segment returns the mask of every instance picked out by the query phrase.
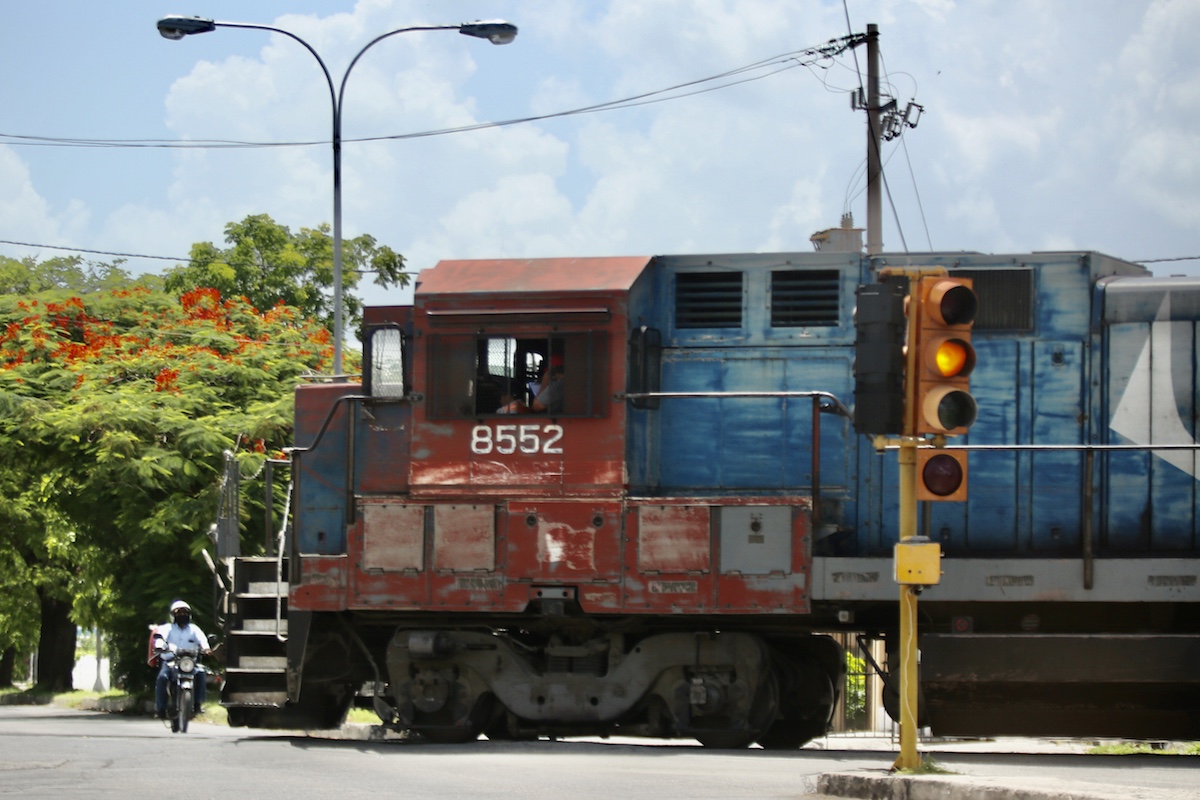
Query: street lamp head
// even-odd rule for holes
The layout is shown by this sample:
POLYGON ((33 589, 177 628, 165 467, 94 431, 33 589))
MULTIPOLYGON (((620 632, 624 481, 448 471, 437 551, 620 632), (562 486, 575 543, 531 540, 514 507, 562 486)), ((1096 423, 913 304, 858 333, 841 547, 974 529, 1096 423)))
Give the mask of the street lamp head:
POLYGON ((511 43, 516 37, 518 31, 517 26, 502 20, 488 20, 461 24, 458 30, 461 34, 479 38, 487 38, 492 44, 501 45, 511 43))
POLYGON ((215 30, 216 24, 214 20, 194 16, 190 17, 174 15, 161 18, 157 23, 158 30, 163 37, 172 40, 179 40, 188 35, 209 32, 215 30))

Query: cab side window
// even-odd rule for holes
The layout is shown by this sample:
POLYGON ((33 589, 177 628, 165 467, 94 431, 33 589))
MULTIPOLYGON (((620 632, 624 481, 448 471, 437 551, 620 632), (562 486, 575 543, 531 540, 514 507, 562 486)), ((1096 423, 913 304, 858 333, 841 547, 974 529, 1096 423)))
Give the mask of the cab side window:
POLYGON ((607 365, 601 336, 590 333, 505 334, 497 333, 470 335, 441 334, 429 337, 430 375, 428 403, 431 418, 470 418, 512 414, 538 414, 554 416, 596 416, 606 413, 607 365))

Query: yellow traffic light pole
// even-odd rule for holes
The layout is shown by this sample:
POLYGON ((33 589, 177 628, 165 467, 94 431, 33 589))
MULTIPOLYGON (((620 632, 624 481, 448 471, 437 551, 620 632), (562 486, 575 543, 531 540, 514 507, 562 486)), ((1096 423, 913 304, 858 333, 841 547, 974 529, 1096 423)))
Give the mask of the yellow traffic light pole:
MULTIPOLYGON (((917 595, 912 585, 902 583, 899 587, 900 669, 900 722, 900 753, 892 768, 913 770, 921 766, 921 758, 916 748, 918 727, 917 710, 918 706, 917 595)), ((917 533, 916 460, 919 438, 910 436, 900 438, 899 461, 899 536, 901 543, 911 540, 917 533)))
POLYGON ((905 435, 896 439, 880 436, 875 439, 876 449, 883 450, 890 441, 898 444, 899 490, 899 540, 894 553, 894 576, 899 588, 899 612, 900 660, 897 666, 899 674, 899 701, 900 753, 893 765, 893 770, 915 770, 923 763, 917 749, 919 680, 918 675, 918 626, 917 607, 919 587, 938 583, 940 573, 940 546, 918 538, 917 459, 918 447, 925 442, 923 437, 905 435))
MULTIPOLYGON (((976 403, 968 392, 969 378, 976 362, 969 335, 979 305, 970 278, 950 278, 942 268, 917 269, 885 268, 880 271, 881 281, 897 275, 908 279, 907 318, 902 434, 899 438, 899 536, 894 553, 895 579, 899 587, 899 697, 900 753, 892 768, 910 770, 919 768, 922 760, 916 749, 919 705, 917 596, 923 587, 939 583, 941 547, 917 535, 917 512, 919 500, 966 501, 966 459, 944 453, 946 436, 964 433, 976 420, 976 403), (939 449, 939 453, 927 459, 919 477, 919 447, 929 442, 939 449)), ((881 452, 888 443, 887 436, 876 436, 875 445, 881 452)))
MULTIPOLYGON (((917 451, 921 438, 914 435, 915 427, 913 422, 916 399, 916 374, 920 355, 917 341, 919 324, 915 318, 920 314, 920 295, 910 292, 906 356, 905 403, 906 415, 903 435, 899 440, 899 474, 898 521, 900 542, 910 541, 917 533, 918 528, 916 467, 917 451)), ((892 770, 915 770, 921 766, 921 757, 917 749, 918 663, 917 632, 918 628, 917 597, 911 585, 899 583, 900 674, 899 703, 900 751, 892 770)), ((909 276, 913 287, 918 283, 920 272, 909 276)), ((900 572, 898 563, 894 571, 898 581, 900 572)))

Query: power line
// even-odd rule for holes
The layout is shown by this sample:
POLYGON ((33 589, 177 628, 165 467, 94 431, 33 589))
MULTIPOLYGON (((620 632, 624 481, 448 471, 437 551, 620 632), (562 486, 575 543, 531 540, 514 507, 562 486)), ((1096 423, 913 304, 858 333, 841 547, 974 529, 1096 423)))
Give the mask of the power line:
MULTIPOLYGON (((866 40, 864 35, 851 33, 822 44, 781 54, 721 73, 612 101, 551 113, 421 132, 343 139, 343 143, 413 139, 508 126, 557 118, 630 108, 693 96, 767 78, 784 71, 800 67, 807 67, 821 60, 832 59, 866 40), (702 86, 717 81, 725 81, 714 86, 702 86), (764 73, 742 77, 755 71, 764 73)), ((95 139, 0 133, 0 139, 13 146, 175 149, 226 149, 328 146, 329 141, 260 142, 231 140, 95 139)))
POLYGON ((6 244, 34 248, 60 250, 100 255, 104 255, 128 258, 152 259, 161 260, 190 262, 190 258, 127 253, 81 248, 59 245, 52 245, 32 243, 0 239, 0 244, 6 244))
MULTIPOLYGON (((107 255, 128 258, 150 259, 190 263, 194 260, 189 257, 179 257, 128 253, 81 248, 62 245, 55 245, 23 242, 0 239, 0 244, 6 244, 41 249, 57 250, 102 255, 107 255)), ((368 269, 356 270, 351 269, 347 271, 360 275, 368 275, 379 274, 379 270, 372 270, 368 269)), ((400 270, 397 274, 414 276, 419 274, 419 271, 400 270)))
POLYGON ((1155 263, 1171 262, 1195 260, 1200 260, 1200 255, 1195 256, 1175 257, 1148 259, 1136 259, 1132 260, 1132 263, 1142 264, 1155 263))
POLYGON ((902 135, 900 138, 900 145, 904 152, 912 181, 915 198, 917 203, 919 212, 924 228, 929 249, 933 250, 927 219, 924 211, 915 175, 907 148, 905 137, 902 135))

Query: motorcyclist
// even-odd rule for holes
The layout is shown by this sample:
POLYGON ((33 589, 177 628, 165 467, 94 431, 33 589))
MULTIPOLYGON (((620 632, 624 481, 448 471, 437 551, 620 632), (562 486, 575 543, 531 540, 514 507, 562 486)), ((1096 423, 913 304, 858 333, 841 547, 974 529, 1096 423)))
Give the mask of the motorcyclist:
MULTIPOLYGON (((209 642, 203 631, 191 621, 191 608, 184 600, 175 600, 170 607, 170 613, 173 621, 157 626, 153 635, 155 651, 160 655, 160 667, 156 682, 156 712, 159 719, 166 719, 168 700, 168 683, 170 679, 170 663, 174 660, 176 651, 182 649, 195 649, 206 655, 210 653, 209 642)), ((194 710, 198 714, 205 699, 206 685, 204 670, 198 665, 198 673, 194 688, 194 710)))

